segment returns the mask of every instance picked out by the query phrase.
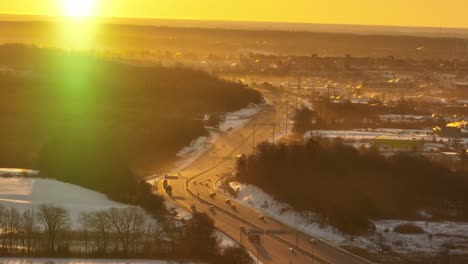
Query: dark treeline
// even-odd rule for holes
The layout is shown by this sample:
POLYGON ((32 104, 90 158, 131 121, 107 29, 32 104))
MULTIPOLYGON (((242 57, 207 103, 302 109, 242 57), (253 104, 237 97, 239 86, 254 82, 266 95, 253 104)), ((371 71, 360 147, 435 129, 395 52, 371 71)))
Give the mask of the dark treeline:
POLYGON ((5 143, 0 146, 0 167, 34 168, 40 170, 42 177, 53 178, 102 192, 117 201, 139 205, 155 213, 164 211, 161 198, 151 194, 150 186, 138 180, 137 176, 147 176, 164 169, 175 157, 177 152, 196 138, 205 134, 204 123, 199 117, 208 113, 230 112, 244 107, 253 102, 261 102, 261 97, 259 93, 240 84, 217 79, 203 72, 184 68, 167 68, 160 66, 137 66, 105 60, 89 53, 78 53, 16 45, 2 45, 0 49, 0 135, 5 143))
MULTIPOLYGON (((191 52, 204 54, 213 53, 222 55, 229 54, 237 54, 249 49, 265 51, 272 53, 294 55, 308 55, 316 53, 326 56, 341 56, 345 54, 352 54, 357 57, 379 57, 390 56, 420 59, 442 59, 454 57, 453 50, 457 48, 459 41, 456 37, 441 37, 409 36, 387 32, 394 35, 380 34, 386 29, 378 28, 363 30, 364 34, 338 33, 321 32, 309 32, 288 28, 284 30, 245 30, 223 29, 224 25, 217 25, 213 28, 197 28, 132 25, 124 25, 120 24, 96 25, 96 49, 127 50, 131 47, 136 49, 180 51, 184 53, 191 52), (425 52, 415 52, 415 47, 419 47, 423 42, 425 46, 425 52)), ((0 34, 7 36, 11 39, 18 39, 28 43, 43 43, 48 46, 58 46, 64 44, 56 41, 57 30, 62 26, 49 22, 36 22, 10 21, 0 23, 0 34)), ((263 25, 259 28, 271 28, 275 25, 263 25)), ((464 37, 463 31, 459 36, 464 37)))
POLYGON ((433 109, 426 104, 404 99, 391 102, 385 104, 377 99, 368 104, 354 104, 349 101, 338 103, 333 103, 323 98, 315 102, 315 110, 311 110, 306 108, 299 109, 294 117, 294 132, 302 136, 306 131, 317 129, 345 129, 368 128, 390 128, 413 129, 424 129, 431 128, 437 125, 441 126, 445 124, 444 120, 436 118, 429 120, 425 120, 412 123, 387 120, 379 118, 379 115, 415 115, 432 116, 432 111, 437 112, 438 109, 433 109))
POLYGON ((14 208, 0 207, 0 251, 2 256, 41 257, 86 257, 103 258, 108 257, 189 260, 207 261, 211 263, 253 263, 252 259, 244 249, 234 247, 230 248, 219 248, 212 220, 205 214, 196 214, 191 221, 175 223, 166 219, 155 220, 138 207, 114 208, 93 212, 82 212, 74 226, 71 221, 69 213, 65 208, 42 204, 37 210, 30 209, 20 212, 14 208), (241 258, 245 262, 238 262, 241 258))
POLYGON ((453 171, 419 156, 402 153, 386 158, 381 155, 375 150, 357 150, 338 141, 330 141, 322 139, 312 139, 304 143, 277 144, 263 143, 257 147, 255 155, 241 157, 237 165, 237 180, 259 186, 277 199, 288 203, 298 210, 309 210, 318 213, 324 224, 330 224, 350 234, 372 230, 370 219, 422 219, 421 210, 433 216, 429 220, 468 220, 468 176, 462 173, 453 171))

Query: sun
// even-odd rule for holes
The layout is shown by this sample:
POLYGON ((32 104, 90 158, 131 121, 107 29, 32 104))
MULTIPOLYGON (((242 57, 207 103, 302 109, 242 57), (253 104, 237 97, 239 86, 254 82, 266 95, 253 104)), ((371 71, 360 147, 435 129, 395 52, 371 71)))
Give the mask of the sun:
POLYGON ((97 2, 97 0, 61 0, 61 4, 64 15, 65 16, 77 19, 81 19, 93 16, 96 10, 97 2))

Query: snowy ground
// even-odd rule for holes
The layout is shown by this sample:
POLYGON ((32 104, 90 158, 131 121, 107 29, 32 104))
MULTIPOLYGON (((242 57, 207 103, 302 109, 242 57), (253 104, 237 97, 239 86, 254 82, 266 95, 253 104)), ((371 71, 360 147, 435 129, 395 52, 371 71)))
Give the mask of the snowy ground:
POLYGON ((216 141, 220 134, 211 130, 209 137, 200 137, 192 141, 189 146, 185 147, 177 153, 178 161, 170 174, 184 170, 186 168, 211 148, 216 141))
POLYGON ((314 130, 306 132, 304 136, 307 139, 316 136, 327 138, 339 138, 351 140, 368 140, 373 139, 379 136, 397 136, 403 139, 411 139, 426 140, 431 141, 435 137, 438 139, 443 139, 433 134, 433 132, 429 130, 420 130, 398 129, 374 129, 370 130, 364 129, 356 129, 354 130, 314 130))
POLYGON ((173 214, 175 219, 182 222, 186 221, 190 221, 193 218, 191 213, 184 209, 178 206, 167 200, 165 200, 165 205, 168 211, 172 213, 170 214, 173 214))
POLYGON ((363 248, 374 252, 378 252, 384 248, 390 249, 399 253, 420 253, 435 254, 440 252, 442 248, 450 248, 451 252, 468 253, 468 223, 440 222, 410 222, 421 227, 425 232, 425 234, 417 235, 406 235, 393 232, 394 227, 402 223, 408 223, 400 220, 385 220, 374 221, 377 230, 373 235, 367 236, 351 237, 342 233, 333 227, 320 227, 318 223, 316 215, 312 213, 299 213, 293 210, 292 207, 285 203, 277 201, 259 188, 255 186, 231 182, 231 187, 240 190, 236 199, 239 203, 252 207, 281 222, 294 228, 296 228, 309 235, 327 241, 332 244, 338 246, 350 246, 363 248))
POLYGON ((31 208, 35 208, 39 205, 44 203, 66 207, 70 212, 72 222, 75 224, 81 212, 87 212, 100 210, 104 209, 129 207, 127 205, 111 201, 105 195, 74 185, 53 180, 45 179, 9 177, 8 178, 0 177, 0 205, 8 207, 14 207, 21 211, 31 208))
POLYGON ((227 132, 234 131, 242 127, 247 123, 249 122, 252 117, 260 111, 262 107, 254 104, 252 104, 248 107, 235 112, 228 113, 226 116, 225 121, 220 124, 219 126, 220 130, 227 132))
POLYGON ((38 175, 39 171, 26 169, 7 168, 0 168, 0 176, 34 176, 38 175))
POLYGON ((219 231, 216 231, 216 234, 215 234, 219 242, 219 246, 223 249, 231 247, 234 247, 238 245, 238 243, 232 239, 230 237, 219 231))
POLYGON ((226 116, 225 121, 219 124, 219 129, 211 128, 209 137, 200 137, 192 141, 189 146, 184 148, 178 152, 177 156, 179 160, 176 164, 175 168, 173 168, 171 173, 181 171, 187 167, 212 147, 216 141, 219 136, 219 133, 224 133, 222 132, 230 133, 237 130, 242 127, 250 121, 252 117, 258 113, 263 107, 251 103, 248 107, 232 113, 227 113, 226 116))
POLYGON ((303 106, 310 110, 314 111, 314 107, 312 103, 311 103, 309 99, 302 99, 301 101, 303 106))
MULTIPOLYGON (((182 263, 179 261, 172 262, 170 261, 146 260, 131 260, 109 259, 71 259, 49 258, 0 258, 0 264, 165 264, 182 263)), ((188 261, 184 263, 191 264, 188 261)))

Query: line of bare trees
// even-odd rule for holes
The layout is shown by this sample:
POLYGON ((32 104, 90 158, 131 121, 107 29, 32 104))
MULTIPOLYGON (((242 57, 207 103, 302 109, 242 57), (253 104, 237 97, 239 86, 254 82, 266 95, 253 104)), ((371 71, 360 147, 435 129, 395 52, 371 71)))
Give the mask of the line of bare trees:
POLYGON ((21 213, 15 208, 0 207, 0 245, 2 254, 23 255, 100 255, 104 256, 108 254, 119 255, 139 255, 143 254, 152 255, 162 250, 153 251, 159 249, 165 233, 163 225, 147 215, 143 210, 137 207, 115 208, 94 212, 84 212, 80 214, 77 225, 73 226, 68 209, 51 205, 43 204, 36 209, 29 209, 21 213), (152 248, 152 252, 148 252, 148 248, 152 248))
POLYGON ((169 218, 155 220, 139 207, 114 208, 92 212, 82 212, 78 217, 76 223, 72 223, 69 211, 62 207, 42 203, 37 209, 29 209, 21 212, 14 208, 0 207, 0 254, 11 256, 35 256, 48 257, 52 256, 67 257, 107 257, 165 259, 189 259, 207 261, 211 263, 236 263, 240 259, 250 259, 248 253, 242 248, 232 248, 225 250, 219 248, 212 219, 204 214, 195 214, 192 220, 187 222, 178 222, 169 218))
POLYGON ((37 210, 29 209, 21 213, 15 208, 0 207, 0 240, 1 250, 3 254, 36 256, 35 255, 47 256, 54 255, 67 256, 71 255, 86 256, 105 256, 111 254, 115 256, 153 256, 170 255, 174 247, 170 245, 173 235, 168 233, 172 230, 168 223, 161 223, 149 217, 144 211, 137 207, 115 208, 93 212, 82 212, 78 218, 77 225, 73 226, 67 209, 51 205, 41 204, 37 210))

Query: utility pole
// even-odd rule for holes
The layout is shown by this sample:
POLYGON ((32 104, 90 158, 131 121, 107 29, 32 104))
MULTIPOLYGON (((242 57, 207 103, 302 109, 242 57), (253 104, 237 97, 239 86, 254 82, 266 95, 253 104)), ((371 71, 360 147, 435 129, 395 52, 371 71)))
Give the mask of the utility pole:
POLYGON ((242 224, 240 227, 240 244, 242 248, 243 245, 243 236, 245 228, 244 224, 243 226, 242 224))
POLYGON ((260 259, 259 261, 260 255, 259 254, 258 247, 254 247, 256 248, 257 258, 256 263, 259 264, 259 263, 260 259))
POLYGON ((275 143, 275 132, 276 122, 275 122, 271 125, 273 126, 272 131, 272 139, 274 145, 275 143))
POLYGON ((296 248, 300 249, 299 248, 299 232, 297 229, 296 234, 296 248))
POLYGON ((214 148, 211 153, 212 157, 213 165, 213 167, 216 167, 216 151, 214 148))
POLYGON ((285 120, 286 118, 285 125, 285 129, 286 139, 288 136, 288 123, 289 119, 288 121, 289 111, 289 103, 290 102, 286 101, 287 104, 286 109, 286 115, 285 120))
POLYGON ((301 77, 302 77, 300 73, 299 72, 298 79, 298 84, 296 92, 296 97, 295 108, 296 114, 298 110, 298 94, 301 88, 301 77))
POLYGON ((297 114, 298 108, 298 95, 296 91, 295 100, 295 111, 297 114))
POLYGON ((255 153, 255 142, 256 128, 257 124, 254 124, 253 127, 252 143, 252 155, 256 154, 255 153))

